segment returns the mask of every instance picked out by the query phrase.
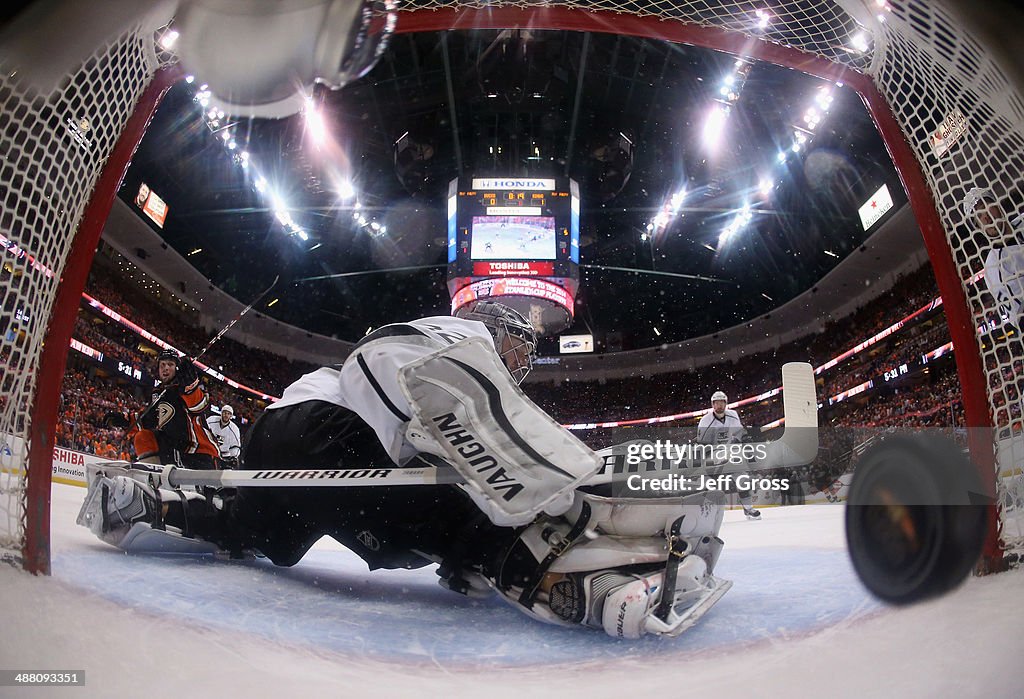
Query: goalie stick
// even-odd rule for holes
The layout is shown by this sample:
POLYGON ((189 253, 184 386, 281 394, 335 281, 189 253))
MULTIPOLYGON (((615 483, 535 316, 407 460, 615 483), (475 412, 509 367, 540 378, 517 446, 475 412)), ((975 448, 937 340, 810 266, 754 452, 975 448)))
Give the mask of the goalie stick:
MULTIPOLYGON (((607 448, 596 452, 603 461, 602 468, 587 480, 586 485, 603 485, 633 474, 655 476, 675 473, 690 478, 702 475, 722 475, 752 472, 805 465, 814 460, 818 447, 817 404, 812 366, 805 363, 788 363, 782 367, 785 429, 778 441, 744 444, 756 452, 762 446, 764 456, 751 461, 717 462, 713 459, 697 458, 677 460, 670 457, 628 463, 630 445, 652 443, 639 440, 607 448)), ((168 466, 160 471, 134 468, 126 462, 107 462, 88 467, 90 482, 96 473, 126 475, 147 480, 152 486, 177 488, 188 485, 215 487, 341 487, 457 484, 464 481, 455 471, 435 457, 422 453, 418 458, 427 465, 419 467, 367 467, 361 468, 225 471, 194 470, 168 466)))

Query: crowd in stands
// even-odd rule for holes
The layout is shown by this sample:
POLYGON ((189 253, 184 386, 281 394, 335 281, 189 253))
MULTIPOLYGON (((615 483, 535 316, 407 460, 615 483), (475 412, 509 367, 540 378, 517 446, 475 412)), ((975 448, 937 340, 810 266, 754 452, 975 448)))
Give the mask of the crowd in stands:
POLYGON ((138 409, 140 403, 138 395, 122 384, 107 381, 99 382, 85 369, 70 366, 64 377, 61 395, 60 408, 56 429, 57 444, 63 447, 94 454, 105 458, 126 460, 131 458, 130 441, 126 439, 124 430, 109 425, 106 416, 112 412, 124 414, 138 409))
MULTIPOLYGON (((182 317, 159 304, 145 294, 133 293, 125 288, 123 282, 101 267, 94 267, 86 286, 86 293, 123 316, 186 353, 197 354, 217 332, 209 333, 198 327, 198 315, 181 312, 182 317)), ((303 374, 316 368, 308 363, 294 361, 240 344, 229 337, 223 337, 202 358, 202 362, 254 389, 279 396, 283 388, 303 374)), ((139 364, 146 363, 155 348, 146 353, 142 348, 145 344, 138 335, 100 314, 83 302, 76 331, 80 325, 91 329, 90 337, 99 342, 106 340, 128 348, 128 355, 118 357, 139 364)))
MULTIPOLYGON (((895 288, 846 319, 829 324, 825 331, 771 352, 758 354, 724 366, 704 367, 691 372, 656 375, 638 392, 636 381, 571 381, 556 385, 540 383, 524 385, 529 396, 563 424, 644 418, 706 408, 712 390, 723 389, 734 399, 762 392, 780 384, 779 370, 784 361, 808 361, 817 366, 917 310, 939 294, 927 268, 902 280, 895 288)), ((827 398, 946 343, 949 338, 941 308, 922 315, 899 331, 818 376, 818 397, 825 402, 821 415, 823 434, 845 435, 823 438, 822 459, 801 471, 801 478, 818 489, 832 482, 853 453, 852 428, 888 429, 895 427, 963 427, 959 382, 950 356, 928 365, 930 370, 830 406, 827 398)), ((57 440, 59 445, 114 458, 131 458, 130 447, 121 430, 104 426, 103 418, 111 411, 129 413, 139 410, 148 400, 148 387, 108 373, 81 357, 70 363, 64 384, 57 440)), ((86 293, 181 349, 202 348, 209 340, 208 334, 188 323, 194 320, 163 308, 151 299, 135 299, 112 273, 98 272, 90 280, 86 293)), ((272 395, 279 395, 284 386, 313 367, 223 340, 203 359, 230 377, 272 395)), ((154 370, 154 351, 138 335, 83 305, 74 332, 76 338, 111 356, 154 370)), ((580 430, 576 434, 595 449, 636 438, 683 440, 692 437, 697 418, 650 426, 580 430)), ((266 405, 207 376, 205 380, 212 406, 232 405, 242 434, 266 405)), ((739 409, 745 425, 757 427, 779 419, 783 410, 779 397, 739 409)), ((1016 364, 1004 368, 1004 373, 1024 375, 1024 368, 1016 364)))

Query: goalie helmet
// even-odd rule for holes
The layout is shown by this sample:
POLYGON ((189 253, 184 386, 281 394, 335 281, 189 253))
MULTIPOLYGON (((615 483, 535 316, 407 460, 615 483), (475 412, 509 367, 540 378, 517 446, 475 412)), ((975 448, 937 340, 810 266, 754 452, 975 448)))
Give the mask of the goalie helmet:
POLYGON ((488 329, 493 338, 495 347, 517 384, 521 383, 532 368, 533 357, 537 344, 536 332, 528 320, 517 311, 503 304, 489 301, 481 301, 471 306, 464 306, 456 312, 456 316, 463 319, 482 322, 488 329), (513 340, 508 349, 503 350, 506 338, 513 340))

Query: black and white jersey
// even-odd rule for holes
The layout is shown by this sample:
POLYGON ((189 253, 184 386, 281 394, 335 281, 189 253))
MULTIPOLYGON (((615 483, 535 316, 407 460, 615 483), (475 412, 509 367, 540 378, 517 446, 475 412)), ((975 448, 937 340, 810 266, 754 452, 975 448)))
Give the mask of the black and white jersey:
MULTIPOLYGON (((1008 322, 1019 328, 1021 315, 1024 314, 1024 244, 1008 244, 990 250, 986 257, 984 266, 986 286, 996 302, 999 312, 1007 316, 1008 322)), ((1019 217, 1010 224, 1017 240, 1024 239, 1024 217, 1019 217)))
POLYGON ((210 431, 213 435, 218 446, 221 458, 238 458, 240 453, 241 444, 240 433, 239 429, 235 422, 229 421, 227 425, 223 425, 219 415, 212 415, 207 418, 207 425, 210 431))
POLYGON ((419 451, 405 440, 405 431, 412 411, 399 386, 399 371, 402 367, 442 348, 470 337, 481 337, 493 344, 492 337, 484 323, 445 316, 438 316, 385 326, 365 336, 341 367, 324 367, 305 375, 285 389, 281 400, 269 406, 270 410, 313 400, 323 401, 352 410, 374 429, 381 443, 393 461, 401 466, 419 451))
POLYGON ((746 431, 736 411, 731 409, 726 409, 724 414, 720 419, 712 409, 702 417, 697 428, 697 442, 707 444, 727 444, 740 442, 746 431))

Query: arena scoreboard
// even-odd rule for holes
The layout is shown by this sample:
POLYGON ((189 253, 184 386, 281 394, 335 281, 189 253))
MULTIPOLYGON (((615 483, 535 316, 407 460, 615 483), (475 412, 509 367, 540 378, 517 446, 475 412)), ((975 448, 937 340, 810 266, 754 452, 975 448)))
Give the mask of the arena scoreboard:
POLYGON ((453 180, 449 186, 447 229, 448 253, 448 287, 452 300, 452 312, 485 298, 497 300, 522 312, 542 336, 560 332, 572 324, 579 274, 579 227, 580 205, 578 183, 568 178, 501 177, 468 177, 453 180))

